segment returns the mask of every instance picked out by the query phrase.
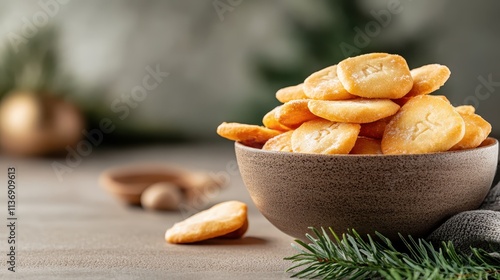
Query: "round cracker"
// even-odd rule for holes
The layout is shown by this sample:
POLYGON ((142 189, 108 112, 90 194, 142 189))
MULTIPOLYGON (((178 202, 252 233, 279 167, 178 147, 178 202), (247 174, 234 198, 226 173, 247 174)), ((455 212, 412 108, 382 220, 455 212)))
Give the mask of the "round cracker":
POLYGON ((283 133, 272 138, 267 141, 264 145, 262 149, 265 150, 274 151, 293 152, 292 148, 291 139, 293 132, 294 131, 289 131, 284 133, 283 133))
POLYGON ((414 154, 438 152, 446 151, 456 144, 463 138, 465 131, 465 124, 463 119, 455 110, 452 105, 438 97, 426 95, 421 95, 412 98, 407 102, 393 118, 386 127, 382 141, 382 150, 384 154, 414 154))
POLYGON ((278 122, 284 126, 289 128, 294 129, 300 126, 301 124, 310 120, 317 119, 318 117, 310 112, 308 106, 308 100, 293 100, 286 103, 280 106, 278 110, 276 111, 275 115, 278 122))
POLYGON ((282 132, 264 127, 255 125, 236 123, 228 123, 224 122, 218 126, 217 131, 218 135, 230 140, 237 141, 249 146, 256 146, 264 144, 268 140, 282 132))
POLYGON ((413 85, 411 89, 406 96, 409 97, 419 95, 423 95, 431 93, 437 90, 442 86, 443 86, 450 76, 451 73, 448 67, 443 65, 437 64, 431 64, 429 65, 425 65, 421 67, 413 69, 410 71, 413 81, 413 85))
POLYGON ((328 120, 319 119, 306 122, 293 132, 292 137, 292 148, 294 152, 307 153, 330 154, 348 154, 353 147, 359 134, 360 124, 342 123, 329 122, 328 120))
POLYGON ((381 145, 381 141, 378 139, 369 138, 363 137, 358 137, 358 138, 354 146, 350 152, 350 154, 382 154, 381 145))
POLYGON ((225 235, 235 231, 243 227, 247 218, 247 204, 237 201, 228 201, 216 205, 207 210, 198 213, 178 223, 174 224, 172 228, 168 229, 165 234, 165 238, 167 242, 176 244, 185 243, 193 243, 225 235))
POLYGON ((337 75, 337 64, 318 71, 310 75, 304 82, 304 92, 306 96, 312 99, 325 100, 342 100, 354 98, 356 97, 352 95, 344 88, 337 75))
POLYGON ((459 106, 455 107, 455 109, 459 114, 464 115, 470 115, 475 114, 475 108, 473 106, 469 105, 461 105, 463 106, 459 106))
POLYGON ((360 134, 358 135, 365 137, 377 139, 382 139, 385 129, 387 125, 390 121, 392 118, 392 116, 386 118, 370 123, 361 124, 360 134))
POLYGON ((450 150, 454 150, 469 149, 478 147, 488 136, 491 132, 492 128, 491 124, 489 123, 480 116, 476 114, 469 114, 470 108, 464 113, 460 113, 465 123, 465 134, 463 138, 458 143, 453 146, 450 150))
POLYGON ((310 100, 308 104, 309 110, 317 116, 334 122, 359 123, 370 123, 396 114, 400 107, 400 106, 388 99, 355 99, 351 100, 334 101, 314 100, 310 100))
POLYGON ((291 129, 285 126, 280 123, 279 122, 276 116, 277 114, 276 112, 280 110, 282 106, 277 106, 269 112, 265 114, 262 121, 265 127, 276 130, 283 131, 287 131, 291 129))
POLYGON ((227 234, 218 237, 216 238, 225 239, 236 239, 240 238, 247 232, 249 225, 248 218, 247 218, 242 226, 236 230, 227 234))
POLYGON ((372 53, 345 59, 340 62, 337 69, 338 78, 346 90, 350 93, 357 96, 368 98, 380 98, 397 99, 406 95, 413 86, 413 82, 409 68, 404 58, 398 55, 394 55, 385 53, 372 53))
MULTIPOLYGON (((406 96, 398 99, 393 99, 391 100, 400 106, 403 106, 410 100, 415 96, 406 96)), ((442 100, 448 102, 446 103, 451 103, 446 96, 442 95, 432 95, 435 97, 441 98, 442 100)))
POLYGON ((280 89, 276 92, 276 99, 283 103, 285 103, 294 100, 305 99, 309 98, 305 95, 303 88, 303 84, 302 83, 294 86, 290 86, 280 89))

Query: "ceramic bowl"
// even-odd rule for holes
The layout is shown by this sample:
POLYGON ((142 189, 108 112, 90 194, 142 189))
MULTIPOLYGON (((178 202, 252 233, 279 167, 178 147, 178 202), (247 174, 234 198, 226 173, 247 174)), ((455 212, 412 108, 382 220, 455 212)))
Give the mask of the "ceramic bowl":
POLYGON ((449 217, 457 213, 478 208, 488 192, 494 178, 498 159, 498 140, 489 137, 480 147, 467 150, 428 154, 408 155, 324 155, 265 151, 235 143, 235 150, 241 176, 256 207, 271 223, 284 233, 297 238, 303 238, 309 227, 332 227, 335 232, 343 233, 352 228, 362 234, 372 234, 377 231, 390 238, 396 238, 398 233, 415 237, 424 237, 449 217))

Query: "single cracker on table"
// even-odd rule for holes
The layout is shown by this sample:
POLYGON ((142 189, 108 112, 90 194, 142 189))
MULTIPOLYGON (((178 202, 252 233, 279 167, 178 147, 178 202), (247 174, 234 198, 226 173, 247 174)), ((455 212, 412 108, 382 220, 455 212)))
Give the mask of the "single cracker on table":
POLYGON ((255 146, 257 147, 262 145, 268 140, 282 133, 281 131, 274 130, 264 127, 255 125, 236 123, 228 123, 224 122, 218 126, 217 130, 217 134, 227 139, 240 142, 246 145, 251 146, 255 146))
POLYGON ((350 152, 350 154, 371 154, 373 155, 378 154, 382 154, 381 145, 381 140, 377 139, 370 138, 364 137, 358 137, 354 146, 350 152))
POLYGON ((411 75, 413 79, 413 86, 406 96, 409 97, 419 95, 423 95, 431 93, 437 90, 442 86, 443 86, 450 76, 451 73, 448 67, 438 64, 430 64, 411 70, 411 75))
POLYGON ((333 101, 315 100, 310 100, 308 104, 309 109, 311 112, 319 117, 335 122, 356 123, 370 123, 396 114, 400 107, 400 106, 388 99, 354 99, 352 100, 333 101))
POLYGON ((382 139, 385 129, 388 123, 389 123, 393 116, 391 116, 386 118, 370 123, 361 124, 360 134, 358 135, 365 137, 377 139, 382 139))
POLYGON ((276 92, 276 99, 283 103, 285 103, 294 100, 304 99, 308 99, 308 98, 305 94, 303 89, 303 85, 302 83, 294 86, 290 86, 280 89, 276 92))
POLYGON ((459 114, 464 115, 470 115, 475 114, 475 108, 473 106, 469 105, 461 105, 463 106, 459 106, 455 107, 455 109, 459 114))
POLYGON ((394 55, 385 53, 372 53, 349 58, 342 61, 338 64, 337 72, 338 77, 345 89, 350 93, 357 96, 367 98, 380 98, 397 99, 403 97, 409 92, 413 85, 413 80, 407 64, 404 58, 398 55, 394 55))
POLYGON ((241 227, 234 231, 224 235, 215 238, 226 239, 237 239, 243 237, 243 236, 246 232, 248 230, 249 224, 248 219, 246 219, 244 224, 241 227))
POLYGON ((490 124, 480 116, 474 113, 470 114, 469 112, 462 113, 458 112, 464 120, 465 124, 465 134, 463 138, 458 143, 453 146, 450 150, 454 150, 469 149, 478 147, 488 136, 491 132, 492 128, 491 124, 490 124))
POLYGON ((270 129, 282 131, 287 131, 291 129, 285 126, 280 123, 279 122, 276 116, 278 111, 280 110, 282 105, 276 107, 264 115, 262 122, 264 126, 270 129))
POLYGON ((305 79, 304 84, 304 92, 306 96, 312 99, 325 100, 343 100, 357 97, 352 95, 344 88, 337 75, 337 64, 329 67, 325 68, 314 73, 305 79))
POLYGON ((342 123, 337 123, 321 119, 314 120, 310 121, 303 124, 293 132, 291 141, 293 152, 327 154, 348 154, 354 146, 360 130, 360 124, 342 123))
POLYGON ((453 106, 440 98, 435 96, 425 95, 420 95, 413 98, 405 104, 389 123, 386 128, 382 140, 382 150, 384 154, 417 154, 447 151, 461 140, 465 133, 465 124, 463 118, 455 110, 453 106))
MULTIPOLYGON (((232 233, 245 226, 247 222, 247 205, 238 201, 228 201, 216 205, 207 210, 198 213, 178 223, 174 224, 172 228, 168 229, 165 234, 165 238, 167 242, 176 244, 187 243, 192 243, 223 236, 232 233)), ((242 233, 238 233, 239 237, 243 235, 242 233)))
POLYGON ((284 126, 289 128, 294 129, 298 127, 303 123, 318 118, 317 116, 311 113, 308 107, 308 100, 304 99, 305 100, 293 100, 286 103, 280 106, 278 110, 276 111, 275 115, 278 122, 284 126))
POLYGON ((276 136, 268 140, 264 145, 262 149, 265 150, 274 151, 293 152, 291 143, 291 139, 293 132, 294 131, 289 131, 282 134, 276 136))

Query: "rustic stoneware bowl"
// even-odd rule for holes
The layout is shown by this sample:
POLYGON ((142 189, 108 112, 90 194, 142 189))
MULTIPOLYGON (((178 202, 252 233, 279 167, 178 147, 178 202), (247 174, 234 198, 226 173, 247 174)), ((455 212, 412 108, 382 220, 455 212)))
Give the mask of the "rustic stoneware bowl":
POLYGON ((323 155, 265 151, 235 143, 235 150, 238 163, 242 178, 256 207, 271 223, 283 232, 294 237, 303 238, 309 227, 331 227, 338 233, 343 233, 352 228, 362 234, 371 234, 377 231, 391 238, 397 237, 397 233, 419 237, 424 237, 449 217, 457 213, 478 208, 485 197, 493 181, 498 161, 498 141, 489 137, 480 147, 468 150, 439 153, 412 155, 323 155))

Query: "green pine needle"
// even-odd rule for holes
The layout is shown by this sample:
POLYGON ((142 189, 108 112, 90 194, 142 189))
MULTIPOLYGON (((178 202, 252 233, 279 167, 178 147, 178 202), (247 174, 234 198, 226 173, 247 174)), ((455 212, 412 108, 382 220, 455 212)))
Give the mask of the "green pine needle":
POLYGON ((323 228, 319 230, 312 228, 314 235, 306 234, 307 239, 312 243, 308 244, 300 240, 295 240, 296 244, 291 244, 299 253, 293 256, 285 258, 294 264, 286 271, 294 273, 291 277, 306 278, 335 279, 390 279, 394 280, 405 279, 415 280, 420 279, 475 279, 500 279, 500 259, 497 253, 489 253, 482 249, 472 248, 472 255, 466 255, 456 251, 451 242, 443 242, 439 248, 435 248, 432 244, 422 239, 415 239, 410 236, 406 238, 399 235, 406 248, 405 252, 398 251, 392 244, 390 240, 380 233, 376 233, 376 240, 369 235, 364 240, 354 229, 339 237, 330 227, 328 232, 323 228))

